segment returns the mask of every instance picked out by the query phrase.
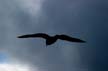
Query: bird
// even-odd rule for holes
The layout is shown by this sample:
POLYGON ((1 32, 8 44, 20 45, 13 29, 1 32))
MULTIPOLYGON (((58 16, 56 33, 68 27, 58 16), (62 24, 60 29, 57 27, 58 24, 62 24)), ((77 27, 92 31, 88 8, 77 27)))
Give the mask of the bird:
POLYGON ((57 41, 58 39, 67 41, 71 42, 75 42, 84 43, 85 41, 77 38, 71 37, 67 35, 63 34, 59 35, 49 36, 48 34, 42 33, 36 33, 34 34, 30 34, 18 36, 18 38, 42 38, 46 39, 46 46, 49 45, 51 45, 57 41))

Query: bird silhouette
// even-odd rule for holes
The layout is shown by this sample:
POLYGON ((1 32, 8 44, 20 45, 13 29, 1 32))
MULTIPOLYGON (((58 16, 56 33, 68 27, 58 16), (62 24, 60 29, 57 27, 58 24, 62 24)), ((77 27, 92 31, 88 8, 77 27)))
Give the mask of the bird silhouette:
POLYGON ((71 42, 77 42, 82 43, 86 42, 80 39, 71 37, 63 34, 61 35, 50 36, 46 34, 42 33, 38 33, 36 34, 30 34, 19 36, 17 37, 20 38, 42 38, 46 39, 46 46, 49 45, 53 44, 54 43, 59 39, 71 42))

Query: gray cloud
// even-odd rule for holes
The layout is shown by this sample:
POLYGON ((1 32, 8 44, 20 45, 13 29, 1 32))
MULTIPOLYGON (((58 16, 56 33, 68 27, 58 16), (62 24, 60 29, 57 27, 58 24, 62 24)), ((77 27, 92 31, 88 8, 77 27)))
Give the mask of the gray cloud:
MULTIPOLYGON (((1 1, 0 2, 0 10, 1 8, 0 15, 0 21, 1 37, 0 46, 2 50, 7 52, 11 56, 10 59, 21 62, 21 63, 33 65, 34 67, 38 67, 40 71, 73 71, 71 70, 78 71, 106 71, 107 69, 108 64, 107 59, 108 59, 107 52, 107 45, 108 47, 107 41, 107 37, 108 33, 107 29, 108 17, 107 2, 103 1, 96 1, 98 0, 93 1, 77 0, 78 1, 70 0, 46 0, 43 2, 41 8, 37 12, 35 15, 36 10, 34 5, 32 7, 33 15, 30 8, 31 6, 27 6, 28 4, 23 5, 19 4, 23 2, 19 2, 16 0, 15 1, 11 0, 3 0, 1 1), (87 43, 86 44, 68 43, 70 42, 58 41, 53 45, 49 46, 45 49, 45 44, 43 39, 27 39, 21 40, 23 39, 17 39, 16 36, 29 33, 37 33, 40 32, 44 32, 49 34, 52 35, 64 33, 73 36, 81 38, 87 41, 87 43)), ((27 2, 24 0, 24 4, 25 3, 27 2)))

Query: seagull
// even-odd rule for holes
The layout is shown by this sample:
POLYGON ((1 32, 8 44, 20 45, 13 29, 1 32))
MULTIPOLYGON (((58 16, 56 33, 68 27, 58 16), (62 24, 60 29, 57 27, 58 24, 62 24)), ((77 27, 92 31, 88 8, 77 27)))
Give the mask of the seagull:
POLYGON ((84 43, 85 41, 80 39, 71 37, 67 35, 61 34, 62 35, 49 36, 48 34, 42 33, 37 33, 35 34, 30 34, 19 36, 17 37, 20 38, 42 38, 46 39, 46 46, 49 45, 51 45, 57 41, 58 39, 67 41, 71 42, 75 42, 84 43))

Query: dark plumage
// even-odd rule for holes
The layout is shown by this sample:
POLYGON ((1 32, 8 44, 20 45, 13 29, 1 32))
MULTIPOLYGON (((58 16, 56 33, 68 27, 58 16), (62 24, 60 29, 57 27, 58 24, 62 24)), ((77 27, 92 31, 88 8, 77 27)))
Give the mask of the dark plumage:
POLYGON ((72 42, 78 42, 82 43, 86 42, 80 39, 76 38, 75 38, 65 35, 60 35, 50 36, 46 34, 42 33, 39 33, 35 34, 30 34, 26 35, 18 36, 18 38, 34 38, 38 37, 46 39, 46 45, 50 45, 56 42, 57 40, 58 39, 59 39, 72 42))

